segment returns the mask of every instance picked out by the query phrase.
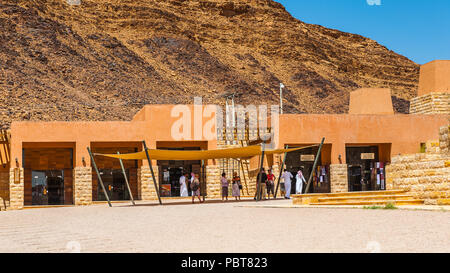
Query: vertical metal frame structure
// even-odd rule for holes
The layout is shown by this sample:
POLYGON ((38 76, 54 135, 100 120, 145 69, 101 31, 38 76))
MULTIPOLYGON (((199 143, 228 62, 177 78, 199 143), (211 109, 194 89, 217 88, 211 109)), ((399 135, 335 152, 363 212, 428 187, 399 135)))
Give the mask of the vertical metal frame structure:
POLYGON ((151 172, 152 178, 154 183, 155 191, 156 191, 160 206, 162 203, 160 195, 160 189, 156 181, 155 177, 154 172, 151 161, 147 148, 146 142, 144 141, 143 140, 143 144, 146 155, 149 165, 151 172))

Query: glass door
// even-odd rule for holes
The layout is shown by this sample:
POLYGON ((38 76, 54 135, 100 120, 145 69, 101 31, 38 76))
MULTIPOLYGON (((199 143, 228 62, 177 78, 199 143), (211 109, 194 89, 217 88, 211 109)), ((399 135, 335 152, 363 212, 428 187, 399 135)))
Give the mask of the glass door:
POLYGON ((47 170, 45 171, 32 171, 32 205, 64 205, 64 177, 63 170, 47 170))

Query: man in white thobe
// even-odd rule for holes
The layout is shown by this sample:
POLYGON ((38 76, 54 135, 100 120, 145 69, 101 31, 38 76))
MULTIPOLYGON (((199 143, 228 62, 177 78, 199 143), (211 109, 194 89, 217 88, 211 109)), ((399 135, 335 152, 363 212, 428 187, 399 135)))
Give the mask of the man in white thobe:
POLYGON ((284 172, 282 176, 284 180, 285 188, 285 199, 290 199, 291 187, 291 180, 293 177, 293 176, 290 171, 289 173, 287 170, 284 170, 284 172))

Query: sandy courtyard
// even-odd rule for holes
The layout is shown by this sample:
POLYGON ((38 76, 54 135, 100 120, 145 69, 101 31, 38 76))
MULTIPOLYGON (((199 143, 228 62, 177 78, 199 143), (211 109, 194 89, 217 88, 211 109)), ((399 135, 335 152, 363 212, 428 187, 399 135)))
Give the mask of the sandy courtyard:
MULTIPOLYGON (((188 203, 157 206, 153 204, 140 203, 135 208, 125 204, 114 204, 113 209, 103 205, 0 212, 0 252, 181 252, 450 252, 450 212, 437 211, 381 210, 312 208, 259 208, 242 206, 254 204, 253 202, 210 203, 192 205, 188 203)), ((264 202, 265 203, 286 204, 285 200, 264 202)))

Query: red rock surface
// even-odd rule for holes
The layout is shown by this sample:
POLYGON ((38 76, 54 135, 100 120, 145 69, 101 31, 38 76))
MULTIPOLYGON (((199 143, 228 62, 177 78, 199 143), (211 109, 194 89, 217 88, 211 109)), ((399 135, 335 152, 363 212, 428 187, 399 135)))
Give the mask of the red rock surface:
POLYGON ((359 87, 390 87, 393 91, 394 106, 398 112, 408 112, 409 100, 416 94, 419 66, 408 59, 365 37, 304 23, 292 17, 281 4, 268 0, 227 1, 173 0, 167 1, 145 0, 82 0, 80 6, 69 6, 65 0, 2 0, 0 6, 0 127, 7 128, 12 120, 128 120, 146 103, 193 103, 193 96, 202 96, 206 103, 224 103, 224 94, 235 93, 237 103, 278 103, 279 82, 285 83, 285 111, 292 113, 345 113, 348 109, 349 92, 359 87))

